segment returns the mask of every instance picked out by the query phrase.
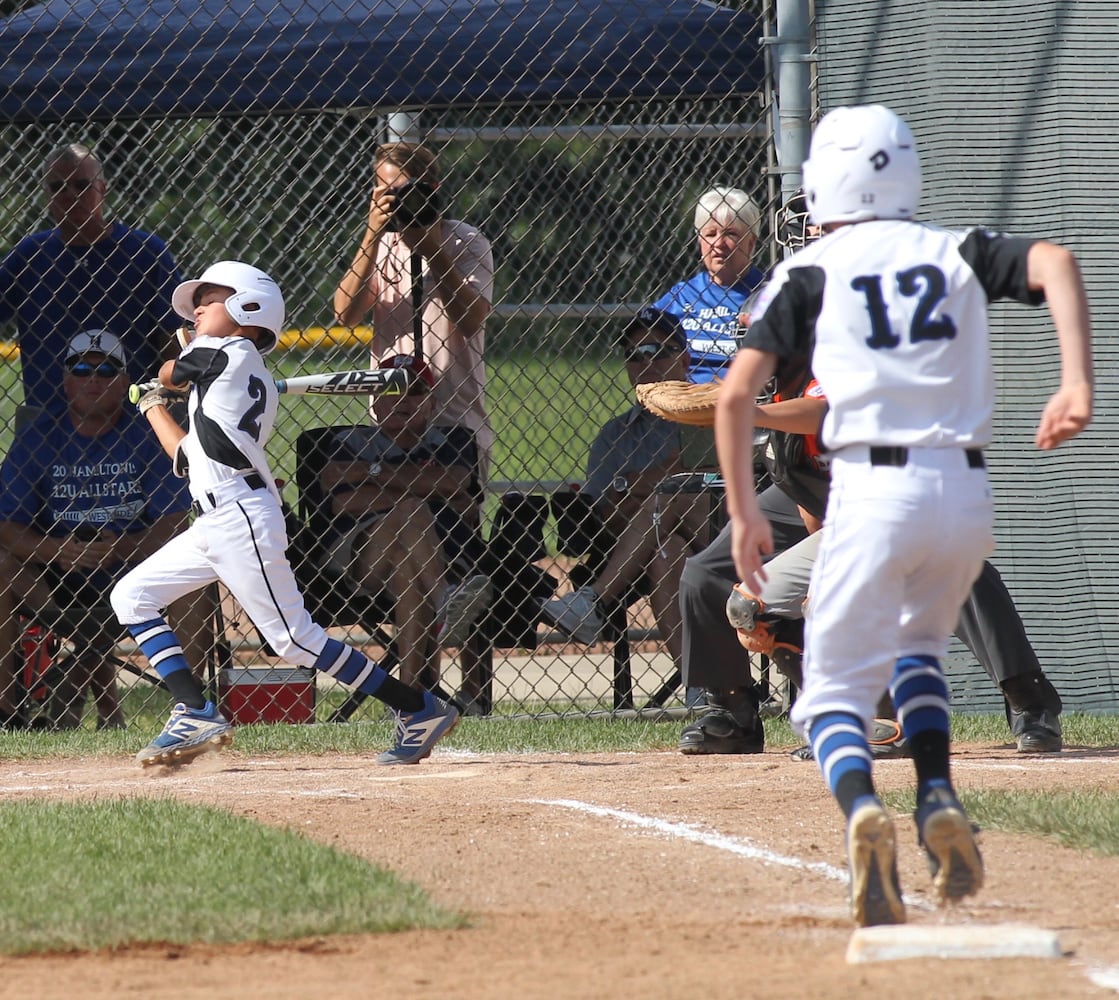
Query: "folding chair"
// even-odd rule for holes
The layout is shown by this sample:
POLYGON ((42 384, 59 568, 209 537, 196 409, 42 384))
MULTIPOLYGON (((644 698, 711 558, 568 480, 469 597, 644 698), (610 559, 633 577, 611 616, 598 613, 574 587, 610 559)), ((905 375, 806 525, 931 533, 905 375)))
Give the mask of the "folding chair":
MULTIPOLYGON (((330 499, 321 488, 321 473, 326 463, 334 457, 333 439, 340 426, 310 428, 299 434, 296 441, 296 481, 298 496, 296 512, 287 509, 289 545, 288 556, 311 617, 325 627, 359 626, 384 652, 378 663, 389 672, 398 665, 395 641, 384 625, 392 620, 392 607, 375 596, 359 589, 346 577, 330 567, 330 554, 323 541, 331 535, 330 499)), ((364 695, 353 691, 328 719, 332 722, 347 722, 366 699, 364 695)))
MULTIPOLYGON (((559 490, 551 495, 550 507, 556 526, 557 548, 561 554, 583 560, 568 573, 574 588, 589 584, 599 573, 608 560, 615 541, 606 528, 592 502, 577 490, 559 490)), ((605 609, 603 638, 612 645, 613 673, 613 707, 618 710, 635 708, 632 678, 628 607, 640 598, 648 595, 648 582, 642 578, 628 589, 622 599, 605 609)))
MULTIPOLYGON (((493 705, 493 645, 534 647, 537 609, 555 588, 549 574, 528 563, 543 553, 543 524, 547 506, 541 500, 512 494, 502 498, 489 543, 481 545, 475 570, 491 577, 495 594, 494 604, 476 625, 463 650, 463 688, 457 698, 434 685, 433 692, 471 714, 489 714, 493 705)), ((380 599, 361 591, 329 566, 329 554, 321 541, 332 533, 329 499, 322 491, 320 476, 325 463, 333 457, 332 440, 343 425, 304 430, 296 440, 297 511, 289 525, 289 556, 313 618, 327 626, 359 625, 386 653, 380 664, 389 671, 399 663, 395 642, 384 626, 392 620, 393 608, 380 599)), ((330 718, 332 722, 348 721, 366 697, 354 692, 330 718)))

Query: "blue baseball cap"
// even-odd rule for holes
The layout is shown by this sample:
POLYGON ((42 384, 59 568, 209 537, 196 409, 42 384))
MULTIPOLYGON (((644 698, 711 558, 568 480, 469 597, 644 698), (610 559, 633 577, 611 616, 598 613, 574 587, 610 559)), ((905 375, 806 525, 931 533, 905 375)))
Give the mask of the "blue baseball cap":
POLYGON ((688 347, 688 340, 679 317, 667 311, 647 305, 625 326, 623 339, 627 341, 640 331, 649 330, 661 333, 672 340, 682 351, 688 347))

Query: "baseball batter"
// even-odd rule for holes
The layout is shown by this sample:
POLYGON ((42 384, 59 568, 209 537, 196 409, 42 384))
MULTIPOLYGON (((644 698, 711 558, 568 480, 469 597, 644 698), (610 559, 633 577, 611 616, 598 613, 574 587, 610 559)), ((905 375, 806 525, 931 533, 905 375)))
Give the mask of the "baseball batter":
POLYGON ((359 651, 331 638, 310 618, 286 555, 287 539, 280 499, 264 450, 277 414, 277 388, 262 359, 276 344, 286 313, 280 289, 266 273, 241 262, 223 261, 209 267, 199 279, 179 284, 171 301, 178 315, 194 321, 196 335, 177 359, 160 367, 160 383, 138 403, 179 472, 188 476, 196 516, 191 526, 122 578, 110 595, 111 605, 178 702, 162 732, 136 756, 141 765, 182 763, 232 740, 232 726, 206 698, 161 610, 173 601, 218 580, 224 583, 277 654, 290 662, 323 671, 349 687, 382 700, 398 713, 396 745, 376 758, 383 764, 417 764, 458 721, 458 711, 427 692, 402 684, 359 651), (189 431, 185 433, 166 409, 167 402, 189 384, 189 431))
POLYGON ((922 176, 910 127, 889 109, 879 105, 838 108, 823 118, 814 134, 802 174, 812 223, 823 226, 825 237, 779 264, 753 310, 751 325, 719 399, 716 415, 717 447, 725 475, 735 568, 753 593, 765 581, 762 558, 773 549, 770 528, 757 503, 752 476, 753 406, 765 380, 812 344, 812 369, 830 403, 820 441, 832 454, 832 484, 806 625, 805 688, 792 713, 793 723, 807 735, 829 788, 846 816, 852 915, 859 926, 905 922, 905 910, 897 877, 894 825, 875 792, 867 736, 879 692, 888 684, 913 755, 917 778, 916 825, 940 901, 957 901, 982 887, 984 867, 969 823, 950 778, 948 689, 940 666, 961 605, 993 545, 991 498, 982 449, 990 441, 994 391, 988 343, 987 303, 1000 298, 1049 307, 1061 350, 1061 384, 1042 412, 1035 443, 1046 450, 1079 433, 1092 417, 1092 372, 1088 305, 1076 259, 1061 246, 974 229, 957 233, 915 221, 922 176))

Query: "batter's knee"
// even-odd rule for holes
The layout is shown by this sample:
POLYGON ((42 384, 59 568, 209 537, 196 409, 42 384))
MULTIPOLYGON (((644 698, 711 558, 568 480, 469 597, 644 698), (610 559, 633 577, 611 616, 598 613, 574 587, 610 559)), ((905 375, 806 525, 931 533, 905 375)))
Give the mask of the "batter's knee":
POLYGON ((160 615, 161 609, 153 604, 136 583, 131 574, 127 574, 112 589, 109 596, 109 601, 121 625, 137 624, 151 620, 160 615))

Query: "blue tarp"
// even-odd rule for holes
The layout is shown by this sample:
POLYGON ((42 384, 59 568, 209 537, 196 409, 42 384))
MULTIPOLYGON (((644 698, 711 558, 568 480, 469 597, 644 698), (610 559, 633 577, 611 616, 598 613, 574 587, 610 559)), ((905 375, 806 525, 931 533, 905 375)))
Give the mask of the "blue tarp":
POLYGON ((54 0, 0 21, 0 120, 9 122, 264 113, 333 108, 396 108, 553 102, 564 104, 625 97, 725 95, 756 91, 763 73, 754 18, 747 13, 693 0, 315 0, 195 0, 54 0))

